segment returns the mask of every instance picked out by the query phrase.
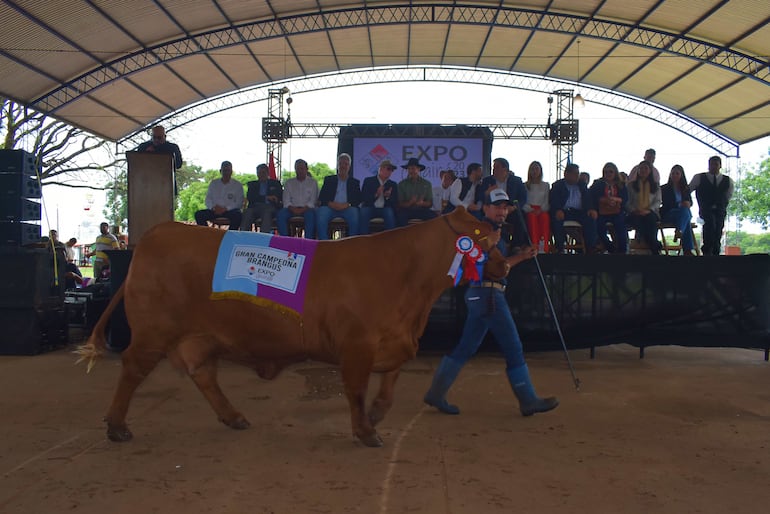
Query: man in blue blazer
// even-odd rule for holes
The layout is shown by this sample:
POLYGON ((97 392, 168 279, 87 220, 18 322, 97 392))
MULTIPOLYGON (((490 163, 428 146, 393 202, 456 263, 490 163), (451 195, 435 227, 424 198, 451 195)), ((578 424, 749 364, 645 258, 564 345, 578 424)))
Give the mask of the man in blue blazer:
POLYGON ((359 234, 368 234, 370 230, 369 223, 372 218, 381 217, 384 221, 384 229, 389 230, 396 226, 395 208, 398 202, 398 184, 389 178, 396 167, 390 160, 386 159, 380 162, 377 175, 365 178, 362 184, 359 234))
POLYGON ((351 164, 352 160, 349 154, 343 153, 338 156, 337 175, 325 177, 322 187, 319 193, 319 200, 320 206, 317 210, 317 238, 321 240, 329 238, 329 225, 332 218, 341 217, 347 222, 349 236, 357 235, 359 227, 359 206, 361 202, 361 193, 359 181, 350 175, 351 164))
POLYGON ((557 249, 561 254, 564 250, 565 238, 564 221, 576 221, 581 223, 587 252, 591 253, 595 250, 597 239, 596 220, 598 213, 594 208, 591 196, 585 184, 579 181, 579 166, 570 162, 565 168, 564 178, 555 182, 551 189, 549 199, 551 218, 551 228, 557 249))

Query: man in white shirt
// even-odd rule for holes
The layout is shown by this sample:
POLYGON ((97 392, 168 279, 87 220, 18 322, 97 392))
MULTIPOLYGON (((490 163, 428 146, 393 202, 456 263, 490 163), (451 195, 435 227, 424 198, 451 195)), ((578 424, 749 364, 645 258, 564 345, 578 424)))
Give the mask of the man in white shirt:
POLYGON ((451 190, 450 189, 456 178, 455 172, 452 170, 443 170, 439 173, 441 184, 433 187, 433 202, 432 209, 440 215, 449 203, 450 194, 451 190))
MULTIPOLYGON (((660 185, 660 174, 658 170, 654 165, 656 157, 656 153, 655 149, 650 148, 645 151, 643 160, 648 162, 651 168, 653 179, 656 184, 660 185)), ((636 180, 639 168, 636 164, 629 173, 627 181, 630 182, 636 180)))
POLYGON ((304 237, 312 240, 315 236, 316 219, 315 212, 319 191, 317 181, 308 175, 308 166, 306 161, 298 158, 295 162, 296 177, 285 181, 283 195, 283 208, 278 211, 276 218, 279 235, 289 236, 288 222, 291 217, 304 217, 304 237))
POLYGON ((450 187, 449 204, 443 212, 445 213, 450 212, 458 206, 462 205, 473 215, 480 218, 483 214, 481 201, 476 201, 476 190, 481 181, 483 168, 481 164, 477 163, 471 163, 467 168, 467 176, 456 179, 450 187))
POLYGON ((734 183, 728 176, 721 174, 721 158, 713 155, 708 162, 708 172, 696 174, 689 185, 690 190, 695 192, 699 209, 699 216, 704 220, 702 235, 702 255, 719 255, 721 250, 721 241, 728 204, 734 192, 734 183))
POLYGON ((228 218, 230 230, 238 230, 242 219, 242 209, 244 201, 244 192, 243 185, 232 177, 233 171, 231 161, 223 161, 220 168, 221 178, 215 180, 210 183, 205 200, 206 209, 200 210, 195 213, 195 220, 198 225, 206 226, 208 222, 220 218, 228 218))

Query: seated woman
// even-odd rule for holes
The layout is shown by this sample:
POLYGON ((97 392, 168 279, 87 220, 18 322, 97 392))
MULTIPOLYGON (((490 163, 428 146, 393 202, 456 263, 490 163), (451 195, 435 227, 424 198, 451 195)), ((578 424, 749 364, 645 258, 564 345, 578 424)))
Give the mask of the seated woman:
POLYGON ((548 182, 543 181, 543 172, 541 162, 534 161, 529 165, 528 176, 525 186, 527 190, 527 203, 522 207, 526 217, 527 228, 531 237, 532 243, 536 248, 542 248, 542 253, 549 253, 549 248, 551 236, 550 223, 549 200, 550 187, 548 182))
POLYGON ((636 180, 632 181, 628 188, 628 202, 627 206, 628 216, 628 224, 637 230, 653 255, 660 255, 661 246, 657 239, 657 224, 659 220, 659 212, 661 201, 661 189, 654 181, 650 164, 646 161, 642 161, 638 167, 638 172, 636 180))
POLYGON ((626 205, 628 201, 628 191, 625 185, 620 179, 618 168, 613 162, 607 162, 604 166, 602 172, 602 178, 596 180, 589 190, 595 208, 599 214, 596 221, 598 238, 608 252, 613 253, 626 254, 628 248, 626 222, 626 205), (607 223, 612 223, 614 230, 614 241, 610 241, 607 234, 607 223))
POLYGON ((692 204, 692 199, 687 180, 682 166, 677 164, 673 166, 670 172, 668 182, 661 187, 662 204, 660 212, 662 222, 673 224, 678 230, 681 235, 682 248, 685 255, 694 256, 694 244, 691 223, 692 216, 690 208, 692 204))

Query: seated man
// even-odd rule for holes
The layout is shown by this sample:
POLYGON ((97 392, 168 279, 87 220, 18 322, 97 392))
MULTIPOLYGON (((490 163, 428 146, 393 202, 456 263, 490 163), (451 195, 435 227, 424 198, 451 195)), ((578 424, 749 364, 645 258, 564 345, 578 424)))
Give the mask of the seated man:
POLYGON ((277 180, 269 178, 269 167, 265 164, 260 164, 257 168, 258 181, 251 181, 247 183, 247 195, 248 205, 244 212, 240 228, 241 231, 250 231, 252 225, 257 219, 261 219, 259 231, 265 233, 271 233, 275 214, 280 207, 283 194, 282 184, 277 180))
POLYGON ((74 262, 67 262, 65 269, 65 289, 70 290, 75 289, 83 283, 82 273, 74 262))
POLYGON ((244 194, 242 184, 236 180, 232 179, 233 169, 230 161, 223 161, 220 168, 221 178, 210 182, 205 201, 206 209, 200 210, 195 213, 195 220, 198 225, 207 226, 207 222, 212 221, 218 217, 227 218, 229 222, 229 230, 236 230, 240 227, 242 216, 241 209, 243 204, 244 194))
POLYGON ((432 209, 438 214, 440 214, 448 207, 451 193, 451 187, 457 178, 454 171, 448 169, 439 171, 440 185, 433 187, 433 200, 432 209))
POLYGON ((320 206, 317 210, 317 239, 322 240, 329 238, 329 225, 331 220, 336 217, 342 217, 348 225, 348 236, 357 235, 359 226, 359 205, 361 201, 361 195, 359 181, 350 175, 351 161, 351 156, 343 152, 338 158, 337 175, 325 177, 319 196, 320 206))
POLYGON ((390 160, 385 159, 380 163, 377 176, 368 177, 363 181, 362 190, 362 201, 360 211, 360 221, 359 234, 369 234, 370 219, 380 217, 384 220, 384 230, 394 229, 396 224, 395 215, 395 209, 398 197, 398 185, 390 177, 395 167, 390 160))
POLYGON ((565 237, 564 222, 569 220, 581 223, 587 252, 591 253, 595 251, 597 239, 596 220, 598 213, 593 207, 592 199, 585 184, 579 182, 579 166, 571 162, 565 167, 564 178, 557 181, 553 184, 550 194, 549 200, 551 216, 551 227, 557 250, 562 254, 565 246, 565 237))
POLYGON ((482 177, 482 165, 478 163, 470 163, 467 168, 466 177, 461 177, 453 182, 450 188, 449 201, 442 213, 448 213, 454 210, 458 206, 462 205, 472 214, 479 218, 483 216, 482 201, 477 198, 476 191, 480 184, 482 177))
POLYGON ((419 175, 425 168, 417 158, 410 158, 406 165, 400 166, 407 170, 408 176, 398 183, 398 197, 397 222, 399 226, 406 226, 410 219, 415 219, 426 220, 435 218, 438 214, 432 210, 433 200, 433 189, 431 183, 419 175))
POLYGON ((527 204, 527 189, 522 180, 511 171, 508 159, 498 157, 493 160, 492 174, 483 178, 476 188, 476 203, 483 204, 492 190, 499 188, 505 190, 513 204, 509 209, 509 213, 506 218, 511 233, 512 245, 517 247, 528 246, 529 242, 528 232, 520 220, 520 213, 515 211, 527 204))
POLYGON ((295 169, 296 177, 286 181, 283 194, 283 207, 277 214, 277 225, 279 234, 283 236, 289 236, 289 218, 294 217, 302 217, 304 221, 304 237, 310 239, 315 237, 316 220, 315 211, 319 193, 317 181, 308 175, 308 166, 306 161, 298 158, 295 162, 295 169))

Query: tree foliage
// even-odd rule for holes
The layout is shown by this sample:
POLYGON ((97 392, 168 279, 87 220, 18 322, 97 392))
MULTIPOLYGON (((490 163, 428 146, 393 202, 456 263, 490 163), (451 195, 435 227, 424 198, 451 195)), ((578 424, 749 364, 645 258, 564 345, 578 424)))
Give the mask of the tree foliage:
POLYGON ((100 185, 93 185, 92 171, 108 171, 117 176, 120 172, 119 168, 124 165, 126 159, 115 155, 109 141, 90 134, 80 129, 56 120, 4 97, 0 97, 2 116, 2 123, 0 130, 2 141, 0 148, 9 149, 24 149, 34 155, 41 171, 40 178, 42 185, 55 184, 71 187, 86 187, 94 189, 103 189, 100 185))
POLYGON ((770 252, 770 232, 758 234, 754 234, 742 232, 728 232, 726 236, 726 241, 727 245, 736 246, 740 247, 742 255, 762 253, 766 254, 770 252))
POLYGON ((728 206, 728 214, 736 217, 742 221, 748 221, 760 224, 764 231, 770 226, 770 157, 761 162, 758 167, 752 170, 745 167, 742 170, 742 178, 736 182, 735 192, 728 206))

